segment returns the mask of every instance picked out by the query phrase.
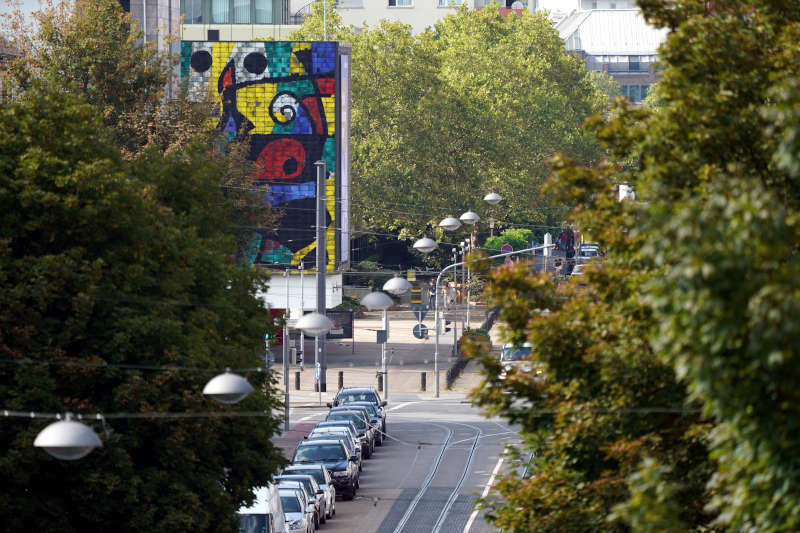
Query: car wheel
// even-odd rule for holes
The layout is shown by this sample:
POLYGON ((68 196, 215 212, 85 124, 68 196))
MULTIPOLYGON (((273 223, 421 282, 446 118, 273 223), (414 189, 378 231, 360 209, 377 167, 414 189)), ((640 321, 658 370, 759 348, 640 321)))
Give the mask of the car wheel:
POLYGON ((342 494, 343 499, 349 501, 354 499, 355 493, 355 486, 353 486, 353 488, 349 491, 342 494))

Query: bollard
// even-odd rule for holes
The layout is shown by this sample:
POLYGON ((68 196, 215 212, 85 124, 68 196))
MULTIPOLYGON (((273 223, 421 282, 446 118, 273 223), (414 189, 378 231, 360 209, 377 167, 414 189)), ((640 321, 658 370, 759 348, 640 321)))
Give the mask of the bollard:
POLYGON ((378 377, 378 390, 379 392, 383 392, 383 376, 380 372, 377 377, 378 377))
POLYGON ((420 374, 420 387, 421 391, 425 392, 426 390, 426 372, 422 371, 420 374))
POLYGON ((338 374, 338 389, 342 389, 344 380, 343 379, 343 371, 339 371, 338 374))
POLYGON ((298 371, 296 372, 295 373, 295 390, 300 390, 300 372, 298 371))

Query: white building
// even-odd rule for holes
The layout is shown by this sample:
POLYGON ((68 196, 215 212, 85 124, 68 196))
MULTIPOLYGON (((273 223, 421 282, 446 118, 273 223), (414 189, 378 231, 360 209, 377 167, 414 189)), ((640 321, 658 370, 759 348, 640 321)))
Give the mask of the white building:
POLYGON ((604 71, 622 86, 623 94, 635 102, 641 102, 646 96, 650 86, 656 81, 657 74, 655 68, 657 49, 667 36, 667 30, 656 28, 646 23, 639 9, 600 9, 596 10, 573 12, 555 26, 565 43, 566 50, 577 54, 585 60, 587 70, 604 71))

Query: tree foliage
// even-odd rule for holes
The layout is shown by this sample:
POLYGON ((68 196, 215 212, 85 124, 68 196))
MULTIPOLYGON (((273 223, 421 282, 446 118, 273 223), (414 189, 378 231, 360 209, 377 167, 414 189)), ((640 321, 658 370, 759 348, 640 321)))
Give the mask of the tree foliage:
POLYGON ((507 324, 509 339, 533 341, 543 377, 515 376, 504 385, 496 381, 497 362, 484 355, 488 386, 476 392, 476 399, 487 408, 521 422, 527 444, 537 453, 530 479, 504 478, 491 501, 499 525, 514 530, 596 530, 675 531, 719 529, 734 531, 794 531, 800 528, 797 412, 798 346, 798 209, 800 190, 797 137, 800 10, 796 2, 740 0, 726 2, 641 0, 643 12, 650 22, 672 30, 659 54, 663 71, 656 108, 631 107, 619 101, 610 116, 594 118, 589 127, 611 148, 612 160, 591 169, 564 158, 556 159, 549 191, 574 206, 573 221, 598 239, 610 254, 601 267, 586 267, 585 282, 557 288, 517 267, 497 269, 488 290, 507 324), (634 184, 640 203, 616 202, 614 191, 620 181, 634 184), (655 406, 676 408, 674 412, 660 412, 655 406))
MULTIPOLYGON (((150 149, 134 162, 124 160, 95 113, 96 109, 65 93, 33 88, 0 111, 0 204, 2 208, 0 231, 0 354, 0 402, 6 410, 90 413, 177 413, 228 412, 201 395, 203 384, 225 367, 259 367, 260 339, 271 318, 253 292, 265 288, 266 276, 226 257, 233 244, 233 234, 219 202, 215 174, 195 145, 182 154, 165 155, 150 149)), ((0 515, 6 531, 165 531, 179 528, 206 531, 232 531, 234 510, 283 462, 280 451, 268 442, 279 422, 267 416, 257 419, 193 418, 181 419, 125 418, 94 425, 105 445, 75 465, 61 462, 32 447, 33 439, 47 421, 4 419, 0 471, 5 479, 0 515)), ((272 383, 258 373, 247 376, 266 391, 246 399, 237 409, 266 412, 277 405, 272 383)))
MULTIPOLYGON (((385 228, 418 238, 428 227, 435 229, 442 217, 471 209, 483 212, 481 197, 492 189, 507 199, 495 209, 494 218, 554 223, 565 211, 541 194, 540 187, 547 172, 545 161, 556 151, 563 151, 586 163, 595 161, 600 153, 599 146, 579 128, 584 118, 604 107, 606 98, 589 79, 580 60, 566 53, 556 31, 544 15, 502 16, 496 5, 476 11, 464 9, 446 17, 423 34, 413 35, 409 27, 389 20, 359 31, 343 27, 334 10, 328 14, 329 35, 353 44, 351 149, 353 181, 353 215, 357 227, 385 228)), ((320 39, 321 6, 294 37, 320 39)))

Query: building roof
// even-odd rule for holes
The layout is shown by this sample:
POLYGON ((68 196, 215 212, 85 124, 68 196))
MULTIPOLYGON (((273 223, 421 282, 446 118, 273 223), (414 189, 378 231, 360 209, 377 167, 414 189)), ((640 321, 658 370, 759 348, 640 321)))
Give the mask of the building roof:
POLYGON ((586 11, 577 11, 572 13, 557 24, 556 28, 568 51, 580 50, 589 55, 654 55, 666 37, 668 30, 656 28, 646 23, 639 9, 601 9, 586 11))

